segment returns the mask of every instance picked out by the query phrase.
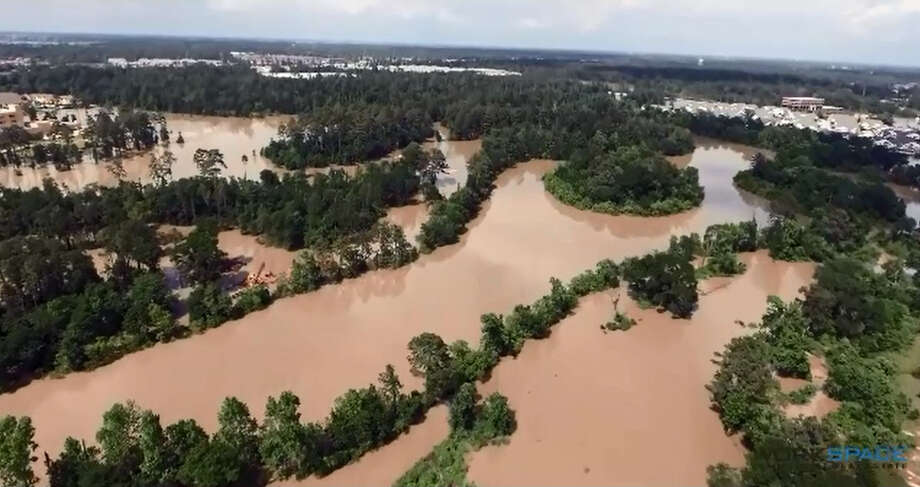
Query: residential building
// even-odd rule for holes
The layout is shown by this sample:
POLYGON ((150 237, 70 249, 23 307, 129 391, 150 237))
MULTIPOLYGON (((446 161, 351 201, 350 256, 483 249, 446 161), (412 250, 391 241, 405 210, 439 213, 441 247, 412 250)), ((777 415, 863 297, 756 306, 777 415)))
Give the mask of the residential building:
POLYGON ((815 111, 819 110, 824 106, 825 100, 824 98, 810 97, 783 97, 782 99, 781 106, 792 110, 815 111))
POLYGON ((18 126, 23 127, 25 122, 25 114, 18 104, 7 104, 5 105, 0 105, 0 128, 5 128, 13 126, 18 126))

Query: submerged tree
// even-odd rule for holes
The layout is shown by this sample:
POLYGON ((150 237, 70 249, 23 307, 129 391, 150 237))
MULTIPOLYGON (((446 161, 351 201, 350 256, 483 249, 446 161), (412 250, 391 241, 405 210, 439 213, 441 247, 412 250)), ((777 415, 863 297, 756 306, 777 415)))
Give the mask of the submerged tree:
POLYGON ((194 152, 193 160, 201 175, 208 178, 213 178, 219 175, 222 168, 227 168, 223 155, 219 149, 205 149, 199 148, 194 152))

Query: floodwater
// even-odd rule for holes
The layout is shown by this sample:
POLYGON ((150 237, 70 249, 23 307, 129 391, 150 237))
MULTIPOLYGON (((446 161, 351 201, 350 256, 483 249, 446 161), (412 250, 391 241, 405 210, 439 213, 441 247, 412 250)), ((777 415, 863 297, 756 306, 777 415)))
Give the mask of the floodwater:
POLYGON ((290 269, 297 253, 281 248, 268 246, 259 241, 259 237, 252 235, 244 235, 238 230, 221 231, 218 235, 218 247, 226 253, 228 258, 241 260, 243 265, 240 271, 251 275, 272 276, 279 276, 283 274, 290 274, 290 269))
POLYGON ((430 209, 427 203, 418 203, 399 207, 392 207, 387 210, 386 220, 402 228, 407 239, 412 245, 417 245, 416 238, 420 232, 421 226, 428 218, 430 209))
POLYGON ((892 183, 886 184, 893 190, 898 197, 900 197, 905 204, 905 211, 907 216, 913 218, 915 221, 920 222, 920 191, 911 187, 892 183))
MULTIPOLYGON (((221 172, 229 177, 257 179, 262 169, 281 170, 258 153, 276 134, 279 127, 288 117, 247 118, 165 114, 172 141, 168 147, 177 159, 173 167, 173 178, 178 179, 198 175, 198 170, 193 161, 194 152, 199 148, 222 150, 227 168, 221 172), (175 142, 180 132, 185 140, 184 145, 175 142), (249 160, 244 164, 243 155, 249 160)), ((16 174, 15 168, 7 167, 0 168, 0 182, 3 186, 27 189, 41 186, 43 179, 49 177, 73 191, 77 191, 91 184, 110 186, 116 185, 118 181, 111 171, 111 162, 93 162, 90 156, 85 156, 85 162, 75 165, 69 171, 58 171, 51 166, 34 169, 26 167, 20 168, 21 175, 16 174)), ((144 183, 151 182, 149 171, 150 152, 124 157, 122 164, 126 180, 144 183)), ((159 145, 153 152, 159 154, 165 149, 159 145)))
POLYGON ((806 416, 814 416, 820 419, 839 408, 840 403, 827 395, 822 388, 828 377, 828 368, 823 358, 809 354, 809 363, 812 381, 794 378, 778 378, 781 392, 787 393, 800 388, 810 383, 814 384, 818 389, 814 396, 805 404, 786 404, 782 411, 789 417, 806 416))
POLYGON ((506 446, 484 448, 470 456, 469 480, 483 486, 510 485, 546 486, 555 485, 705 485, 705 466, 722 461, 735 465, 742 465, 744 450, 737 437, 727 437, 705 389, 717 367, 711 360, 732 338, 751 332, 734 321, 758 322, 766 308, 766 297, 774 294, 790 300, 813 277, 812 264, 776 262, 763 251, 741 257, 748 266, 746 273, 700 297, 698 311, 687 321, 650 309, 641 309, 620 289, 583 298, 575 313, 558 324, 548 339, 529 343, 516 359, 503 361, 479 390, 484 396, 496 390, 507 396, 517 415, 518 428, 506 446), (612 300, 621 294, 620 309, 638 322, 629 331, 605 333, 599 327, 614 315, 612 300))
POLYGON ((448 140, 450 136, 450 131, 437 122, 434 127, 441 137, 441 142, 432 140, 423 144, 423 148, 429 150, 437 148, 444 154, 448 168, 448 172, 438 176, 437 187, 444 197, 447 197, 465 184, 468 174, 467 162, 475 154, 481 150, 483 140, 479 139, 467 141, 448 140))
MULTIPOLYGON (((263 415, 266 397, 289 389, 301 396, 304 419, 316 420, 326 416, 335 398, 350 388, 366 386, 391 362, 409 389, 422 383, 408 372, 406 343, 421 332, 436 332, 446 340, 478 341, 481 313, 506 312, 518 303, 529 303, 547 292, 551 275, 566 280, 604 258, 620 259, 666 248, 671 235, 702 231, 709 224, 725 221, 742 221, 767 214, 759 200, 738 192, 731 184, 731 176, 748 164, 734 145, 701 144, 689 163, 700 169, 700 179, 707 189, 701 208, 668 217, 613 216, 583 211, 561 204, 544 190, 540 177, 557 163, 542 160, 519 164, 498 177, 495 192, 458 243, 438 250, 401 269, 376 271, 312 293, 279 300, 268 308, 193 337, 139 351, 97 370, 38 380, 13 393, 0 395, 0 412, 32 416, 40 449, 55 455, 68 434, 92 441, 104 411, 113 403, 130 399, 159 413, 164 423, 192 417, 208 429, 215 428, 218 406, 223 398, 232 394, 247 402, 257 418, 263 415)), ((664 359, 669 346, 704 364, 734 331, 714 336, 684 322, 667 323, 674 336, 660 332, 658 348, 647 348, 646 363, 664 359), (701 348, 691 355, 694 344, 701 348)), ((674 421, 655 420, 662 425, 713 421, 705 410, 709 403, 702 388, 705 365, 695 365, 694 383, 678 386, 673 395, 697 402, 676 413, 674 421)), ((768 281, 726 303, 749 302, 750 319, 758 318, 764 289, 779 288, 768 281)), ((662 366, 624 368, 638 389, 648 388, 662 366)), ((374 478, 373 463, 365 459, 348 467, 341 474, 374 478)), ((616 344, 635 332, 649 340, 641 326, 628 335, 595 337, 598 342, 616 344)), ((710 459, 696 455, 687 460, 695 473, 710 459)), ((583 372, 596 370, 592 361, 605 359, 584 354, 583 372)), ((619 439, 591 434, 591 441, 624 445, 619 439)), ((524 420, 533 410, 513 399, 524 420)), ((628 425, 637 419, 624 415, 622 423, 611 415, 606 421, 628 425)), ((715 429, 699 432, 713 435, 712 444, 722 441, 715 429)), ((719 317, 706 305, 699 316, 719 317)), ((661 474, 654 469, 645 469, 650 481, 661 474)), ((663 407, 682 403, 664 397, 663 407)), ((590 328, 599 332, 599 322, 592 318, 590 328)), ((599 378, 616 371, 597 370, 599 378)), ((517 434, 528 435, 526 422, 517 434)), ((757 275, 758 264, 747 274, 757 275)), ((607 315, 610 309, 594 312, 607 315)))

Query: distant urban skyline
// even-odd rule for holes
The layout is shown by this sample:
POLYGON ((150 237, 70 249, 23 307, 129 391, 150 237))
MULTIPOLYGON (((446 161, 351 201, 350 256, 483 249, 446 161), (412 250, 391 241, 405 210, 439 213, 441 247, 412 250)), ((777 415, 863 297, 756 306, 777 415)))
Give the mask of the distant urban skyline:
POLYGON ((304 39, 333 42, 357 42, 629 52, 738 57, 920 66, 920 33, 920 0, 772 0, 768 2, 717 0, 549 0, 528 2, 521 0, 470 0, 438 3, 427 0, 120 0, 117 5, 105 0, 7 0, 0 22, 0 30, 44 32, 304 39))

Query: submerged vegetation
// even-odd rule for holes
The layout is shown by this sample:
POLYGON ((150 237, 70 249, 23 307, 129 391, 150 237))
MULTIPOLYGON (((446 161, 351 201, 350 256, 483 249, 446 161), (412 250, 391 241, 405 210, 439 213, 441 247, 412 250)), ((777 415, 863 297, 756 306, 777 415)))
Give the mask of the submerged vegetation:
POLYGON ((626 314, 618 311, 616 311, 612 319, 603 325, 601 328, 607 331, 627 331, 631 328, 636 325, 636 320, 630 317, 626 314))

